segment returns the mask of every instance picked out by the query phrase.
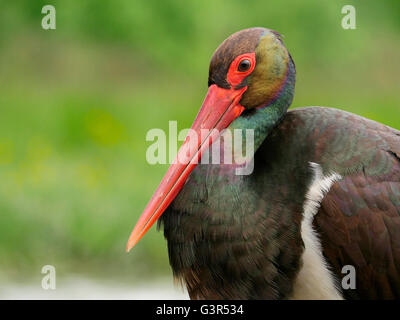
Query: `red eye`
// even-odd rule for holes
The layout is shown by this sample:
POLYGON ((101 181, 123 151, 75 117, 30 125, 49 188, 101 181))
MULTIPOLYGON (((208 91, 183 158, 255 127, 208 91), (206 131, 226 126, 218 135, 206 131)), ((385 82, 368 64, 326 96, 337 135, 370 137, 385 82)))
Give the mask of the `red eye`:
POLYGON ((232 62, 228 71, 227 78, 228 83, 233 87, 238 86, 254 69, 256 64, 255 53, 254 52, 250 53, 247 53, 237 56, 232 62))
POLYGON ((251 62, 247 59, 245 59, 241 61, 240 62, 238 66, 238 71, 240 72, 244 72, 249 70, 251 66, 251 62))

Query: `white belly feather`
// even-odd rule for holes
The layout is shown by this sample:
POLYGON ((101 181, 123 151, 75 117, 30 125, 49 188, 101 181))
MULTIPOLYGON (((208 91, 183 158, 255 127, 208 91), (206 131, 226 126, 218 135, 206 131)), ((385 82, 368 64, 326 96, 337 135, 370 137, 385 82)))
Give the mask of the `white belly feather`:
POLYGON ((313 163, 309 163, 314 173, 314 178, 307 193, 304 205, 303 216, 301 227, 301 233, 305 248, 304 252, 301 259, 303 264, 295 281, 293 294, 291 298, 295 300, 300 299, 325 300, 333 300, 343 299, 341 292, 334 277, 327 264, 323 255, 320 240, 312 224, 315 215, 319 210, 321 202, 326 194, 334 183, 342 178, 339 174, 335 173, 324 176, 320 165, 313 163))

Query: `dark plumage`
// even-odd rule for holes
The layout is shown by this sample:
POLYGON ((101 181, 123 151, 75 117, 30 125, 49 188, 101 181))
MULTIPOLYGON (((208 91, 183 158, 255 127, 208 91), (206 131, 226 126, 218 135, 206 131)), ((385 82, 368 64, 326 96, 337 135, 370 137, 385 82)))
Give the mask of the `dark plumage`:
POLYGON ((253 72, 241 81, 240 87, 246 89, 239 102, 246 110, 229 125, 228 130, 253 128, 255 139, 254 171, 249 175, 235 175, 238 164, 200 164, 196 166, 179 193, 159 220, 167 240, 170 261, 175 277, 182 279, 192 299, 270 299, 309 298, 310 294, 300 295, 299 284, 306 273, 311 286, 319 287, 317 276, 330 275, 331 287, 321 293, 335 290, 335 295, 328 294, 313 298, 335 298, 339 297, 361 299, 400 298, 400 131, 347 112, 323 107, 309 107, 286 112, 293 98, 295 78, 295 66, 278 34, 267 29, 257 28, 242 31, 230 37, 217 49, 211 61, 209 85, 236 91, 228 82, 226 75, 237 55, 255 51, 256 66, 253 72), (313 198, 310 189, 317 177, 315 168, 319 168, 324 177, 335 176, 326 190, 321 187, 322 202, 313 198), (343 265, 353 265, 356 270, 356 289, 342 290, 340 283, 343 265), (304 272, 309 266, 308 258, 311 251, 324 269, 320 275, 304 272), (317 238, 313 238, 307 228, 307 200, 316 211, 310 217, 317 238))
POLYGON ((279 125, 273 129, 256 154, 255 169, 252 175, 239 177, 229 174, 219 165, 199 165, 193 172, 185 187, 162 217, 165 235, 168 241, 171 265, 177 277, 183 277, 193 298, 265 299, 290 297, 294 278, 298 270, 303 247, 300 231, 305 194, 313 174, 308 162, 321 163, 324 172, 337 172, 343 176, 343 180, 336 182, 325 197, 313 223, 322 237, 323 252, 338 278, 342 278, 342 266, 348 264, 356 266, 357 275, 357 290, 343 291, 344 296, 350 298, 400 298, 400 273, 395 269, 400 267, 400 163, 399 158, 400 132, 383 125, 349 113, 329 108, 311 107, 288 112, 279 125))

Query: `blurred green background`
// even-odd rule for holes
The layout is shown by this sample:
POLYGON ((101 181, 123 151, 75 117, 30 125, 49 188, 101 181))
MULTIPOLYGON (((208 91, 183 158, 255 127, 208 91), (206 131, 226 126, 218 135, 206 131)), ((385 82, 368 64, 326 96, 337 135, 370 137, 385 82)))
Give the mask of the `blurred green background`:
POLYGON ((80 274, 87 277, 134 279, 170 275, 166 246, 162 233, 153 228, 128 255, 124 250, 129 234, 167 167, 162 165, 151 166, 145 160, 145 150, 151 143, 145 140, 147 130, 154 128, 168 129, 168 120, 177 120, 179 130, 190 126, 206 92, 209 59, 217 46, 231 33, 247 27, 260 26, 275 29, 284 35, 284 41, 296 62, 297 70, 296 96, 292 107, 316 105, 336 107, 362 115, 400 129, 399 79, 400 75, 400 4, 399 0, 367 1, 316 0, 242 1, 186 1, 182 0, 152 1, 123 0, 45 1, 0 1, 0 280, 17 281, 40 275, 41 267, 46 264, 55 265, 58 275, 80 274), (46 4, 53 4, 57 11, 57 30, 41 29, 41 7, 46 4), (347 3, 356 7, 357 30, 344 30, 341 26, 341 9, 347 3))

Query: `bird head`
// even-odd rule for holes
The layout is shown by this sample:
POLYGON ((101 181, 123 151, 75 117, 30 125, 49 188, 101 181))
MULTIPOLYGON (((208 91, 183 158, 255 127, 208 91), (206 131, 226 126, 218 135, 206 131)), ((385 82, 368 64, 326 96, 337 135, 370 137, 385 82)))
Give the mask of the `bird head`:
POLYGON ((259 108, 266 106, 274 100, 279 94, 285 84, 288 74, 290 63, 293 63, 291 57, 283 43, 280 34, 272 30, 261 28, 250 28, 235 33, 222 42, 213 55, 210 63, 208 83, 209 87, 215 84, 218 88, 231 89, 238 91, 243 88, 246 88, 241 95, 240 105, 247 109, 259 108))
MULTIPOLYGON (((133 230, 127 244, 127 252, 133 247, 162 214, 181 190, 190 174, 199 162, 201 156, 220 135, 222 130, 226 128, 246 110, 267 108, 281 93, 290 74, 294 72, 294 64, 278 33, 264 28, 251 28, 237 32, 226 39, 216 50, 212 57, 210 64, 208 82, 208 91, 198 114, 191 128, 195 135, 196 139, 188 135, 178 152, 176 159, 170 167, 133 230), (201 130, 208 130, 209 134, 204 134, 201 130)), ((286 111, 287 107, 285 103, 281 113, 286 111)), ((290 102, 294 93, 290 92, 290 102)))

